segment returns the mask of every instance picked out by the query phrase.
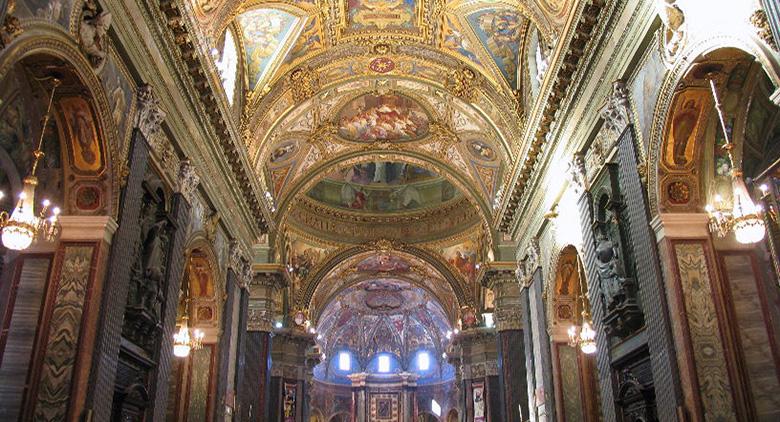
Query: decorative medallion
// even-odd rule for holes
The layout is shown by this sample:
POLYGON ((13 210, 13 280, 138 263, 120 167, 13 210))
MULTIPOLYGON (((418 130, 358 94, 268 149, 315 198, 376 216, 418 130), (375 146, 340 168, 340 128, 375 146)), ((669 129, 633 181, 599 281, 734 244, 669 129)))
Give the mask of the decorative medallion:
POLYGON ((687 204, 690 200, 690 186, 686 182, 682 181, 674 181, 668 185, 667 190, 668 197, 670 202, 677 205, 687 204))
POLYGON ((101 199, 100 189, 94 186, 83 186, 78 188, 76 195, 76 207, 81 210, 92 211, 98 209, 100 205, 101 199))
POLYGON ((373 71, 377 73, 382 73, 382 74, 390 72, 395 69, 395 62, 389 58, 385 57, 379 57, 372 60, 369 65, 369 68, 373 71))

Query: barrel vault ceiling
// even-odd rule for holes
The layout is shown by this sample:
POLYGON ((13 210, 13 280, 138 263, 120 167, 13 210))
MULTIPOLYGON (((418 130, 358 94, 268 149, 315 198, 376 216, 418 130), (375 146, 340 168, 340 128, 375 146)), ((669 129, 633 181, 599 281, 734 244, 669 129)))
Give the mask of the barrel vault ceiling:
POLYGON ((557 42, 577 5, 577 0, 494 1, 396 0, 319 0, 285 1, 190 0, 186 8, 200 44, 210 51, 214 70, 222 81, 224 105, 240 130, 248 161, 264 193, 263 202, 272 224, 269 244, 294 277, 306 277, 347 249, 386 241, 393 245, 413 245, 458 275, 466 285, 474 281, 474 267, 488 259, 497 235, 494 214, 524 148, 520 143, 527 113, 532 109, 557 42))

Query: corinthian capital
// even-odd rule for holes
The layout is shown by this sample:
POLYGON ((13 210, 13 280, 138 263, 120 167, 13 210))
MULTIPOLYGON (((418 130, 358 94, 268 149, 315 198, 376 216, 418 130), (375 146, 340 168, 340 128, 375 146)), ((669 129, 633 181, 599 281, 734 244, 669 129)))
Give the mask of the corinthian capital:
POLYGON ((145 84, 139 88, 137 95, 138 105, 138 110, 135 125, 147 139, 148 142, 153 135, 159 131, 161 124, 165 120, 166 113, 160 108, 159 101, 155 96, 151 85, 145 84))

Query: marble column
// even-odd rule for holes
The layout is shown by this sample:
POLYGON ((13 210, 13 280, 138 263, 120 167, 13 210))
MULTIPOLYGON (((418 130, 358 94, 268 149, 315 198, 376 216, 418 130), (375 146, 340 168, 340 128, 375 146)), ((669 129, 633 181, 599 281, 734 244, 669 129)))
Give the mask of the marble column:
POLYGON ((119 226, 112 246, 109 269, 105 282, 106 287, 97 331, 97 338, 92 361, 92 370, 86 402, 86 407, 92 409, 94 420, 107 420, 111 413, 124 314, 130 281, 131 267, 138 248, 138 241, 141 237, 140 213, 143 199, 143 184, 149 161, 149 149, 146 138, 140 130, 136 129, 133 134, 129 157, 128 173, 120 199, 119 226))
POLYGON ((352 385, 352 421, 367 421, 366 384, 366 379, 368 375, 365 373, 358 373, 349 375, 352 385))
POLYGON ((257 422, 272 421, 277 414, 271 403, 271 359, 272 341, 273 295, 275 290, 283 287, 282 269, 278 266, 270 266, 266 268, 253 268, 253 275, 246 298, 242 300, 239 322, 242 326, 238 327, 242 337, 239 341, 237 377, 237 401, 236 406, 237 420, 257 422))
MULTIPOLYGON (((271 370, 272 385, 278 385, 278 388, 272 389, 269 410, 274 415, 282 415, 285 401, 285 388, 293 384, 296 392, 294 413, 296 420, 306 420, 310 399, 308 395, 310 384, 312 380, 311 371, 319 360, 319 355, 313 356, 314 335, 305 331, 302 327, 274 329, 274 340, 271 352, 271 359, 273 363, 271 370)), ((274 422, 278 419, 270 419, 274 422)))
POLYGON ((153 408, 147 413, 152 415, 154 421, 164 421, 169 393, 169 381, 174 357, 172 352, 173 348, 173 337, 176 327, 179 294, 184 274, 185 256, 186 228, 189 224, 191 213, 191 206, 199 180, 195 173, 194 167, 184 160, 180 167, 177 191, 173 197, 171 214, 175 225, 175 229, 170 237, 170 243, 167 251, 169 258, 162 291, 164 296, 164 302, 161 321, 160 350, 156 370, 150 383, 150 395, 153 399, 153 408))
POLYGON ((485 284, 494 291, 495 299, 495 312, 494 319, 497 333, 498 369, 498 376, 502 402, 502 420, 509 422, 518 422, 528 420, 529 414, 527 395, 528 387, 526 369, 525 341, 522 326, 522 315, 521 286, 517 281, 514 262, 501 263, 493 262, 485 274, 485 284))
POLYGON ((598 280, 599 276, 596 265, 595 236, 591 228, 594 222, 591 194, 585 190, 578 201, 578 206, 581 224, 583 228, 583 243, 584 265, 586 272, 588 299, 591 306, 591 312, 593 327, 596 333, 596 341, 597 347, 596 360, 599 376, 601 411, 602 418, 606 422, 617 421, 617 416, 615 399, 618 392, 612 374, 612 362, 610 352, 610 344, 604 328, 604 306, 598 280))
POLYGON ((91 413, 85 405, 90 379, 90 372, 99 321, 101 297, 106 288, 104 281, 110 246, 117 224, 110 216, 63 216, 60 220, 62 231, 52 266, 46 302, 42 314, 42 321, 46 321, 46 328, 42 330, 33 360, 40 364, 29 374, 30 384, 27 402, 20 420, 77 420, 91 413))
POLYGON ((218 422, 227 420, 234 410, 235 402, 235 366, 230 363, 235 363, 237 338, 237 321, 240 317, 238 307, 241 303, 241 295, 244 287, 248 288, 251 278, 251 271, 247 254, 236 241, 230 245, 230 259, 226 282, 226 298, 223 308, 221 330, 218 347, 219 353, 217 366, 216 405, 214 411, 214 420, 218 422))
POLYGON ((452 348, 452 355, 448 357, 451 363, 457 367, 462 380, 463 404, 460 414, 463 421, 473 421, 475 417, 474 387, 482 386, 484 394, 481 403, 484 421, 502 421, 502 396, 499 384, 499 370, 496 329, 483 327, 463 330, 453 337, 452 348))

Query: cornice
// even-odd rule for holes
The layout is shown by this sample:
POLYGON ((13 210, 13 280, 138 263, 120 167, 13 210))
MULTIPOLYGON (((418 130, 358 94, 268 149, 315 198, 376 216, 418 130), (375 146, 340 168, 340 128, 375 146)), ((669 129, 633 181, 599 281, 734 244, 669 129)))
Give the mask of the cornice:
POLYGON ((195 124, 203 114, 191 100, 196 96, 187 94, 192 90, 191 82, 183 80, 172 54, 168 40, 163 36, 160 19, 152 16, 153 6, 141 3, 106 0, 105 7, 113 13, 112 36, 127 57, 126 66, 132 69, 136 79, 153 85, 159 94, 161 106, 167 113, 165 126, 170 132, 177 148, 196 165, 203 176, 201 187, 220 214, 228 232, 247 246, 252 244, 258 236, 257 230, 247 209, 240 205, 243 201, 237 191, 230 187, 236 184, 225 177, 229 172, 223 160, 215 160, 207 157, 219 156, 214 142, 199 142, 200 139, 212 139, 212 135, 202 132, 207 125, 195 124), (182 91, 170 87, 181 87, 182 91), (143 21, 147 25, 137 25, 143 21))
POLYGON ((544 145, 548 139, 551 127, 556 120, 556 115, 560 109, 563 101, 567 95, 581 61, 587 50, 591 50, 593 46, 592 40, 598 37, 595 30, 599 23, 599 18, 607 4, 606 0, 590 0, 583 7, 577 23, 572 29, 565 53, 560 52, 558 57, 562 57, 558 64, 556 73, 541 115, 537 116, 535 121, 530 121, 527 130, 536 130, 531 135, 528 148, 525 153, 525 158, 522 162, 518 161, 516 165, 506 204, 497 216, 499 230, 508 233, 516 216, 517 207, 523 196, 530 178, 535 169, 544 145))
POLYGON ((211 125, 203 125, 212 130, 219 144, 241 192, 243 196, 243 200, 249 208, 255 221, 256 227, 262 234, 268 231, 268 219, 264 212, 257 184, 249 165, 245 149, 238 143, 239 136, 231 130, 233 125, 228 125, 227 120, 218 106, 217 97, 211 81, 204 70, 203 59, 199 53, 197 36, 192 34, 185 19, 186 14, 175 0, 161 0, 159 4, 159 9, 162 13, 167 25, 167 30, 163 30, 163 36, 173 39, 173 43, 178 47, 182 63, 177 60, 183 74, 189 74, 191 79, 190 85, 194 87, 193 98, 198 98, 198 104, 192 104, 207 118, 211 125))

